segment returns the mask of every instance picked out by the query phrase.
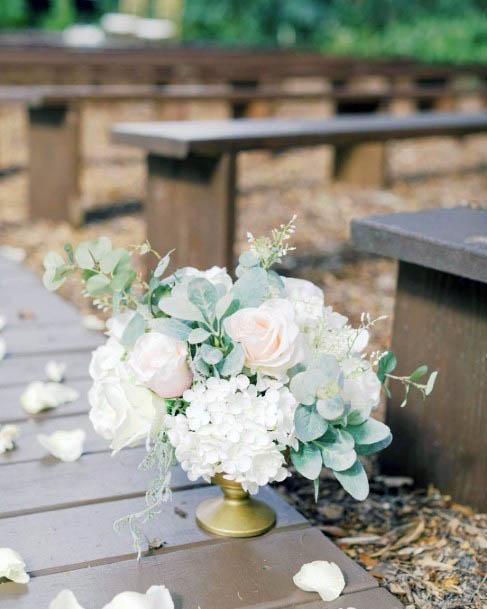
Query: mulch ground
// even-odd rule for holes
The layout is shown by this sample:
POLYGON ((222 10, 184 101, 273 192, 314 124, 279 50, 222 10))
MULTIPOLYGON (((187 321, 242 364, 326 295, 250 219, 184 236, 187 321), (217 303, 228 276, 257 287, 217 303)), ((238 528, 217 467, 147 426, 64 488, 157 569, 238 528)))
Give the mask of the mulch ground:
MULTIPOLYGON (((354 251, 349 244, 349 222, 354 217, 431 207, 462 205, 486 206, 487 174, 474 169, 487 163, 486 138, 468 138, 462 143, 448 139, 419 144, 413 142, 389 146, 389 173, 396 178, 388 190, 363 189, 326 181, 326 152, 320 149, 275 155, 252 153, 242 155, 240 162, 237 253, 244 245, 247 230, 259 235, 298 213, 297 251, 295 257, 289 259, 288 272, 314 281, 325 289, 326 301, 357 322, 362 312, 367 310, 374 317, 387 314, 388 320, 377 326, 370 350, 387 348, 390 336, 395 284, 395 262, 365 257, 354 251)), ((470 508, 458 505, 434 489, 416 489, 408 479, 373 479, 370 498, 359 504, 344 493, 333 480, 324 478, 319 503, 314 503, 312 489, 306 480, 294 476, 279 486, 279 490, 308 518, 404 602, 408 609, 487 609, 487 516, 476 514, 470 508)), ((102 234, 110 236, 117 245, 124 246, 144 241, 144 222, 141 214, 121 217, 75 229, 67 225, 27 221, 27 174, 20 172, 0 179, 0 243, 22 248, 26 254, 25 263, 41 274, 43 257, 47 251, 61 248, 66 241, 76 242, 102 234)), ((112 188, 119 198, 143 198, 143 166, 116 163, 102 171, 100 167, 87 167, 83 179, 86 207, 95 206, 94 194, 112 188)), ((77 285, 66 285, 61 292, 86 312, 91 312, 89 302, 81 297, 77 285)))

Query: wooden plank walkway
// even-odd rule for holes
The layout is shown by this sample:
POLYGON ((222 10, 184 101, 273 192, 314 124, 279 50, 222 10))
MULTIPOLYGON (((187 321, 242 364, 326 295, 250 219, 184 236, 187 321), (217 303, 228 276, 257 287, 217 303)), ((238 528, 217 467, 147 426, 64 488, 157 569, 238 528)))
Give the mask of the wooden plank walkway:
POLYGON ((26 585, 0 583, 0 609, 44 609, 62 589, 71 588, 83 606, 95 609, 110 601, 114 595, 125 590, 146 591, 151 585, 164 584, 171 590, 177 609, 307 609, 353 607, 357 609, 400 609, 400 603, 378 585, 374 579, 345 555, 271 489, 263 489, 261 495, 278 513, 277 527, 261 538, 236 540, 215 537, 204 532, 195 525, 195 509, 201 501, 220 492, 217 488, 189 481, 180 467, 173 470, 173 501, 163 506, 160 515, 145 526, 148 539, 161 539, 162 549, 150 551, 137 563, 128 533, 119 535, 112 530, 114 520, 142 508, 149 474, 136 469, 146 451, 142 448, 128 449, 111 459, 105 442, 95 434, 87 417, 88 364, 91 350, 103 341, 103 337, 82 327, 77 313, 72 306, 44 290, 37 278, 20 265, 0 258, 0 312, 7 315, 8 324, 2 334, 7 344, 7 357, 0 364, 0 423, 15 422, 21 431, 17 449, 0 456, 0 547, 12 547, 25 559, 32 580, 26 585), (31 417, 20 407, 19 398, 29 381, 45 379, 44 366, 50 358, 67 363, 66 383, 81 392, 76 402, 31 417), (303 592, 293 584, 292 577, 304 563, 314 560, 331 560, 339 564, 345 575, 346 585, 343 596, 336 601, 324 604, 316 594, 303 592), (86 430, 85 454, 76 463, 63 463, 47 456, 36 440, 36 434, 78 428, 86 430), (26 317, 21 312, 26 302, 33 314, 26 317))

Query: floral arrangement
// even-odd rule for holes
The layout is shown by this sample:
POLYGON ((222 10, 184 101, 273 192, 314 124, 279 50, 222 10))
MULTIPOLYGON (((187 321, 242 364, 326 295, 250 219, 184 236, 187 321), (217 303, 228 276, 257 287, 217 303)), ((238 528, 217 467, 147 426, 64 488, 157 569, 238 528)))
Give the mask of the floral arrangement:
POLYGON ((209 482, 218 472, 239 483, 252 494, 265 484, 287 478, 291 463, 298 472, 314 482, 317 497, 321 468, 331 469, 343 488, 359 501, 366 498, 370 486, 359 456, 374 453, 388 446, 393 438, 388 427, 370 416, 392 378, 404 383, 406 396, 412 387, 427 395, 432 391, 436 372, 424 384, 419 381, 428 373, 423 365, 407 376, 393 376, 396 360, 392 353, 365 355, 369 333, 376 321, 364 314, 359 328, 352 327, 344 316, 325 305, 323 291, 309 281, 283 277, 271 268, 291 250, 289 240, 295 230, 294 220, 274 230, 269 237, 255 238, 249 233, 249 249, 239 257, 235 282, 223 267, 202 271, 188 267, 167 275, 170 253, 161 258, 147 242, 129 250, 114 248, 107 237, 65 246, 65 256, 51 252, 44 259, 46 288, 56 290, 70 275, 80 273, 85 293, 104 311, 111 310, 106 343, 94 351, 89 369, 94 382, 89 394, 90 418, 96 432, 108 440, 114 452, 144 441, 149 454, 140 466, 158 471, 146 495, 147 508, 126 518, 136 539, 141 532, 136 523, 153 515, 170 494, 170 468, 177 460, 191 481, 201 477, 209 482), (147 282, 135 272, 132 255, 156 255, 157 263, 147 282))

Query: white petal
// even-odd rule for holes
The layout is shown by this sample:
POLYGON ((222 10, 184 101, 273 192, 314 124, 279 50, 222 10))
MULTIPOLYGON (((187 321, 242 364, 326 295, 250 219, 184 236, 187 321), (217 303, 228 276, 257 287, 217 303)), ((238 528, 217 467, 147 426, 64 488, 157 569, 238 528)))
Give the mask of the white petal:
POLYGON ((30 578, 25 569, 25 563, 20 555, 15 551, 9 548, 0 548, 0 579, 5 578, 16 583, 20 583, 24 584, 28 582, 30 578))
POLYGON ((105 321, 97 317, 96 315, 90 314, 91 315, 86 315, 82 317, 82 323, 85 328, 92 330, 96 330, 100 331, 105 330, 105 321))
POLYGON ((303 565, 300 570, 293 578, 295 585, 305 591, 313 592, 317 592, 324 601, 332 601, 338 598, 346 585, 342 571, 336 563, 325 561, 315 561, 303 565))
POLYGON ((48 609, 84 609, 78 602, 75 596, 71 590, 66 589, 60 592, 50 604, 48 609))
POLYGON ((79 459, 83 451, 83 447, 86 436, 85 430, 77 429, 72 431, 57 431, 50 435, 41 434, 37 435, 38 442, 52 455, 62 461, 67 462, 73 462, 79 459))
POLYGON ((0 330, 3 330, 5 328, 6 324, 6 319, 5 315, 1 314, 0 315, 0 330))
POLYGON ((124 592, 115 596, 111 602, 103 607, 103 609, 174 609, 174 604, 170 594, 165 586, 152 586, 145 595, 135 592, 124 592))
POLYGON ((79 398, 79 393, 75 390, 63 384, 55 382, 49 382, 45 383, 37 381, 29 384, 21 396, 20 401, 25 411, 30 414, 36 414, 48 408, 54 408, 60 405, 74 401, 79 398))
POLYGON ((46 364, 45 368, 45 372, 47 377, 50 381, 57 382, 61 382, 64 377, 66 369, 66 364, 62 362, 58 362, 51 360, 46 364))
POLYGON ((0 454, 13 449, 15 446, 15 440, 20 436, 19 428, 15 425, 10 424, 4 426, 0 428, 0 454))
POLYGON ((7 245, 2 245, 0 248, 0 256, 15 262, 21 262, 25 259, 26 255, 26 251, 24 249, 7 245))
POLYGON ((7 346, 5 341, 6 340, 1 337, 0 338, 0 362, 5 357, 7 350, 7 346))

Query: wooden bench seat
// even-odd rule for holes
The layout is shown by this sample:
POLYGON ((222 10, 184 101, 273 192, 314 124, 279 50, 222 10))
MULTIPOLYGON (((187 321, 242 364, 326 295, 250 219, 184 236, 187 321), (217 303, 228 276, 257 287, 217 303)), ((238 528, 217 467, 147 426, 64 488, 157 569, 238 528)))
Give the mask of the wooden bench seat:
POLYGON ((406 374, 413 370, 419 358, 439 373, 434 392, 425 404, 416 392, 411 392, 407 407, 400 408, 404 392, 396 387, 388 404, 387 417, 395 439, 389 450, 381 456, 385 472, 411 476, 421 485, 433 484, 459 502, 474 506, 481 511, 487 510, 487 487, 485 480, 487 465, 487 444, 485 440, 487 415, 487 209, 458 208, 429 210, 370 217, 352 222, 352 238, 356 247, 367 252, 398 259, 399 265, 392 343, 392 348, 401 364, 398 374, 406 374))
POLYGON ((337 146, 336 172, 339 177, 378 175, 377 182, 384 179, 384 159, 365 156, 357 144, 433 135, 461 135, 487 131, 487 113, 465 114, 454 113, 434 114, 425 113, 399 117, 376 115, 355 116, 318 120, 267 119, 263 120, 199 121, 157 123, 121 124, 113 129, 113 140, 121 144, 137 146, 148 153, 148 181, 146 211, 148 237, 155 248, 164 251, 175 248, 175 266, 187 264, 204 268, 216 264, 232 268, 235 219, 236 154, 241 150, 276 149, 325 144, 337 146))

